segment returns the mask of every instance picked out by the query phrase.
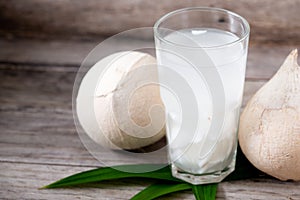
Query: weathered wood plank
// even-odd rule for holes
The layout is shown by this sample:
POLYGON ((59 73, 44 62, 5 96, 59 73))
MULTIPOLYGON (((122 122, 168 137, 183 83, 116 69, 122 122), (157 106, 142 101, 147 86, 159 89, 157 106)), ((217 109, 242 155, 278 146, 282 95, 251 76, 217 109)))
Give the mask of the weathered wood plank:
POLYGON ((39 40, 12 39, 7 40, 0 39, 0 61, 5 62, 31 64, 42 64, 50 65, 48 64, 57 65, 74 65, 78 67, 88 53, 99 43, 104 39, 95 40, 90 42, 86 41, 62 40, 53 40, 49 41, 39 40))
MULTIPOLYGON (((293 45, 276 45, 268 44, 250 43, 247 64, 246 78, 259 80, 260 79, 268 79, 272 77, 277 71, 284 61, 285 59, 292 50, 296 48, 300 49, 300 45, 295 44, 293 45)), ((299 57, 298 61, 300 64, 300 59, 299 57)))
MULTIPOLYGON (((125 179, 117 181, 108 181, 86 188, 76 188, 44 190, 38 190, 38 188, 68 175, 90 169, 86 167, 62 166, 39 164, 10 163, 0 162, 0 199, 72 199, 76 198, 85 199, 128 199, 145 187, 154 181, 148 181, 135 179, 133 180, 125 179)), ((251 180, 225 182, 220 184, 217 195, 217 199, 230 199, 234 200, 249 199, 254 199, 263 200, 267 199, 274 200, 284 200, 293 199, 295 200, 300 198, 299 188, 300 186, 300 182, 282 182, 271 179, 253 179, 251 180)), ((187 191, 174 194, 161 198, 166 200, 175 199, 193 199, 192 191, 187 191)))
POLYGON ((37 109, 37 105, 34 103, 39 102, 39 105, 45 108, 54 110, 58 105, 61 108, 71 108, 71 98, 73 85, 75 78, 76 73, 67 71, 59 72, 54 72, 27 70, 17 70, 7 65, 0 65, 0 76, 1 77, 0 84, 1 90, 0 97, 2 105, 6 102, 10 102, 10 107, 4 109, 11 109, 7 111, 17 110, 18 109, 22 109, 22 106, 28 109, 37 109), (7 70, 1 70, 1 69, 6 67, 10 68, 7 70), (18 106, 18 108, 14 108, 11 106, 18 106))
POLYGON ((128 199, 144 186, 146 186, 144 182, 135 183, 131 181, 120 181, 108 182, 99 185, 98 188, 68 189, 40 190, 38 188, 61 178, 67 175, 70 175, 74 173, 90 169, 88 168, 68 166, 43 165, 15 163, 2 163, 0 165, 0 198, 3 199, 72 199, 76 198, 85 199, 128 199))
MULTIPOLYGON (((6 40, 0 39, 0 63, 13 63, 20 65, 24 68, 30 64, 37 68, 32 68, 37 70, 42 68, 44 70, 66 70, 75 72, 77 70, 81 63, 91 50, 105 38, 93 41, 60 40, 47 41, 39 40, 32 40, 16 39, 6 40), (69 66, 64 68, 58 68, 54 66, 69 66)), ((246 75, 247 79, 269 79, 278 69, 286 57, 292 49, 299 48, 300 50, 300 45, 295 44, 287 45, 282 45, 251 43, 249 49, 246 75)), ((114 51, 114 46, 117 45, 121 48, 134 49, 135 44, 130 40, 123 40, 111 45, 103 44, 103 48, 107 51, 114 51)), ((153 43, 139 40, 138 46, 153 46, 153 43)))
MULTIPOLYGON (((59 70, 53 71, 36 71, 28 69, 18 70, 7 68, 0 70, 0 75, 1 79, 0 84, 0 139, 0 160, 14 162, 46 163, 55 164, 65 164, 83 166, 98 166, 106 162, 113 163, 119 163, 115 161, 107 153, 103 153, 103 163, 96 160, 86 151, 80 140, 75 128, 72 113, 72 90, 75 73, 73 72, 59 70)), ((244 104, 260 86, 264 84, 264 81, 257 82, 247 81, 245 87, 244 104)))
POLYGON ((298 21, 300 2, 297 0, 287 0, 274 2, 273 0, 259 1, 251 1, 243 0, 235 2, 228 0, 224 1, 218 0, 209 1, 203 0, 177 1, 162 0, 158 2, 154 1, 134 0, 125 0, 113 2, 106 0, 99 1, 95 0, 82 1, 78 0, 74 1, 64 0, 57 1, 47 0, 28 0, 26 1, 14 0, 8 1, 0 1, 0 13, 1 33, 9 36, 13 35, 41 37, 62 37, 66 38, 73 37, 85 38, 90 36, 107 35, 115 34, 121 31, 139 27, 152 26, 156 20, 166 13, 179 8, 195 6, 206 6, 226 8, 242 15, 250 22, 251 28, 252 40, 300 42, 300 37, 299 33, 300 27, 298 21))
MULTIPOLYGON (((45 190, 36 189, 41 186, 71 174, 102 165, 99 161, 95 160, 82 145, 74 127, 71 108, 71 99, 73 82, 75 77, 75 69, 67 70, 63 67, 55 66, 50 66, 46 68, 40 68, 36 66, 18 67, 1 64, 0 69, 0 167, 0 199, 73 199, 77 197, 84 199, 128 199, 137 192, 147 185, 144 181, 133 181, 125 180, 118 182, 114 181, 100 184, 97 188, 88 188, 45 190)), ((221 183, 218 192, 218 199, 300 199, 299 191, 300 183, 282 182, 271 179, 256 179, 240 181, 221 183)), ((259 88, 264 84, 264 80, 258 81, 246 81, 245 87, 244 104, 253 94, 259 88)), ((191 192, 182 192, 161 199, 193 199, 191 192)), ((105 159, 109 161, 109 156, 103 155, 105 159)))

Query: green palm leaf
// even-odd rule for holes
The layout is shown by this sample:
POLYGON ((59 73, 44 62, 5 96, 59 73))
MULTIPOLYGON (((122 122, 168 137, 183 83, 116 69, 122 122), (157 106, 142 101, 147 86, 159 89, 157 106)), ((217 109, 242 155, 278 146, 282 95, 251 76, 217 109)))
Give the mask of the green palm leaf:
POLYGON ((197 200, 215 200, 217 191, 217 184, 208 184, 204 185, 192 185, 192 190, 196 199, 197 200))
POLYGON ((175 192, 180 191, 191 189, 191 185, 187 183, 177 183, 171 182, 173 183, 156 183, 149 186, 130 199, 133 200, 151 200, 161 196, 175 192))
POLYGON ((131 165, 117 166, 113 168, 109 167, 105 167, 87 171, 76 174, 70 176, 43 187, 44 188, 56 188, 73 186, 81 184, 85 184, 108 180, 113 180, 123 178, 143 178, 156 179, 167 180, 171 181, 182 182, 182 181, 173 177, 170 169, 168 165, 156 171, 140 173, 133 173, 121 171, 119 170, 126 169, 132 171, 137 167, 140 171, 144 169, 146 170, 154 167, 158 167, 161 165, 153 164, 141 164, 139 165, 131 165))

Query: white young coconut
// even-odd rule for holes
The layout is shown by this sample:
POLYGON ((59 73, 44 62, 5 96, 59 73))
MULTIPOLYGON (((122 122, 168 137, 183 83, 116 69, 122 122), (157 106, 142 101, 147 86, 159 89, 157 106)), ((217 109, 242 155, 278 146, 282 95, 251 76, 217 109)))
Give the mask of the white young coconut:
POLYGON ((139 52, 132 51, 114 54, 103 59, 93 66, 83 79, 78 93, 77 102, 77 112, 80 123, 89 136, 97 143, 113 149, 135 149, 150 145, 158 141, 165 135, 164 122, 164 115, 163 104, 161 100, 158 82, 158 77, 155 58, 147 54, 139 52), (84 97, 84 90, 88 91, 93 90, 93 99, 92 104, 87 94, 84 97), (139 86, 139 83, 146 79, 156 83, 139 86), (101 76, 101 68, 107 68, 104 74, 101 76))
POLYGON ((259 169, 268 174, 282 180, 300 180, 300 68, 297 62, 297 50, 293 50, 290 54, 276 74, 256 93, 248 103, 240 118, 239 135, 239 141, 242 150, 250 162, 259 169))

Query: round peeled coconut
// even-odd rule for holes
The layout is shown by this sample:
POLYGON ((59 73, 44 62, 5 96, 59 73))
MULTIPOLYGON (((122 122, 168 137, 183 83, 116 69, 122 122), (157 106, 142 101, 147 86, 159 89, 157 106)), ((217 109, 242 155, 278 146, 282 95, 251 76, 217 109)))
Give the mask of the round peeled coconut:
POLYGON ((155 58, 148 54, 134 51, 126 51, 113 54, 101 60, 92 67, 87 73, 83 79, 78 92, 77 101, 77 114, 79 121, 83 128, 90 138, 100 145, 114 149, 125 149, 129 150, 141 148, 155 143, 161 139, 165 134, 164 121, 165 123, 164 112, 164 107, 160 95, 156 62, 155 58), (139 84, 151 79, 145 84, 139 84))

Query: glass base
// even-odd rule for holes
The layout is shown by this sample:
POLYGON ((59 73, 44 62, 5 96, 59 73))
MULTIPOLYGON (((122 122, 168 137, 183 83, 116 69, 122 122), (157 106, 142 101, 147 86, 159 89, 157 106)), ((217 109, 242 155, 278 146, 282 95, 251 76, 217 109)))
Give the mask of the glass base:
POLYGON ((210 173, 202 174, 193 174, 183 171, 182 170, 178 168, 172 163, 171 167, 172 171, 172 175, 177 178, 185 181, 192 184, 197 185, 201 184, 218 183, 220 182, 227 176, 232 172, 234 171, 235 167, 235 160, 234 158, 228 167, 227 167, 223 170, 210 173))

